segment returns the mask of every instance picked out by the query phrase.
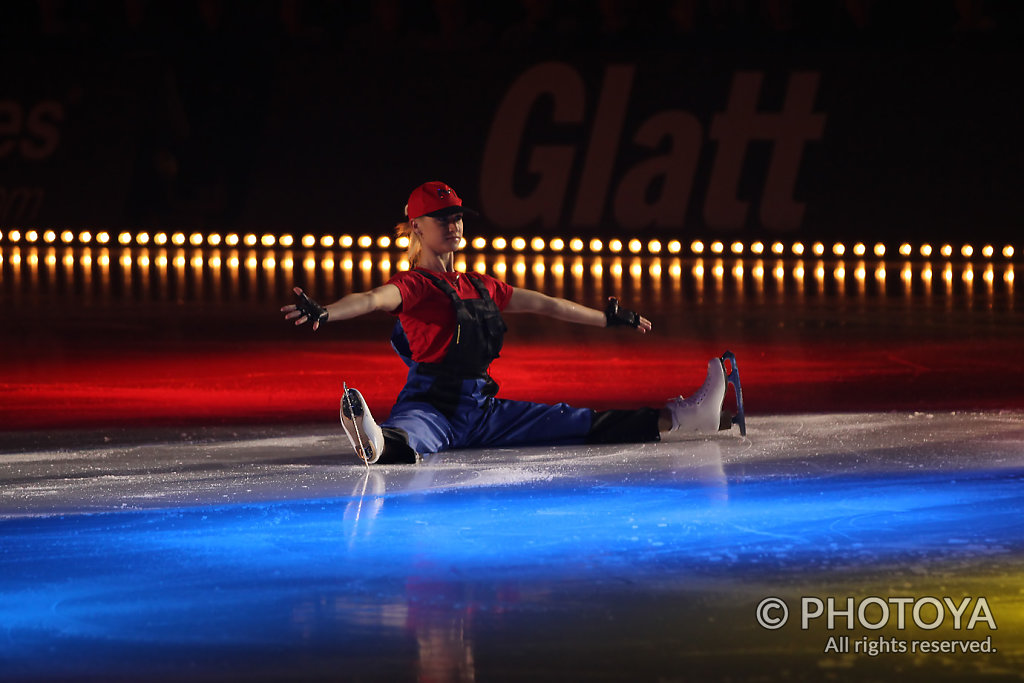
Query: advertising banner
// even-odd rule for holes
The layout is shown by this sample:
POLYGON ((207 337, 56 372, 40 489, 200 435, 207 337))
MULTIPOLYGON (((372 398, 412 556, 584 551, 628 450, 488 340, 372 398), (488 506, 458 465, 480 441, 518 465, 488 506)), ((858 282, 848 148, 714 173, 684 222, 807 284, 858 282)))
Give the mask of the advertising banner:
POLYGON ((0 91, 0 217, 4 225, 156 226, 213 231, 227 229, 299 233, 386 232, 401 218, 408 191, 425 180, 445 180, 482 213, 473 230, 488 233, 787 238, 942 239, 970 234, 996 239, 1014 237, 1024 215, 1024 135, 1019 124, 1018 84, 1024 80, 1024 62, 1016 50, 943 50, 882 53, 847 49, 809 54, 748 54, 683 50, 634 54, 583 53, 542 60, 499 54, 416 57, 324 52, 217 65, 169 60, 49 60, 26 64, 0 91))

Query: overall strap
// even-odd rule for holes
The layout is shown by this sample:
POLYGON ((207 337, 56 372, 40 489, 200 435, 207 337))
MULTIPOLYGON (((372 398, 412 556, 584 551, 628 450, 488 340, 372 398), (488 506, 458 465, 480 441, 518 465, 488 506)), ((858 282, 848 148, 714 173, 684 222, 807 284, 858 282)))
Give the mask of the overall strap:
POLYGON ((415 271, 424 276, 449 297, 457 308, 462 303, 462 299, 458 295, 454 288, 445 280, 440 278, 425 270, 418 269, 415 271))
POLYGON ((467 273, 466 275, 469 281, 474 287, 482 300, 486 301, 494 301, 482 279, 478 276, 472 273, 467 273))

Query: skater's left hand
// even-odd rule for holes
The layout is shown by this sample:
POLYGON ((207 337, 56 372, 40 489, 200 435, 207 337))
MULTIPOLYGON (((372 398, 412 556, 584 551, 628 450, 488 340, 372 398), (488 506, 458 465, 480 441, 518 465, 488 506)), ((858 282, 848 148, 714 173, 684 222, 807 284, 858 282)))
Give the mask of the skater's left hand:
POLYGON ((646 333, 652 329, 652 323, 647 319, 635 312, 621 307, 616 297, 609 297, 605 311, 606 321, 606 326, 610 327, 615 326, 630 326, 635 328, 639 333, 646 333))
POLYGON ((328 319, 328 312, 325 308, 307 296, 301 288, 296 286, 292 289, 297 299, 296 303, 283 306, 280 310, 286 314, 284 319, 289 320, 295 319, 295 325, 301 325, 308 321, 312 321, 312 330, 317 330, 320 324, 328 319))

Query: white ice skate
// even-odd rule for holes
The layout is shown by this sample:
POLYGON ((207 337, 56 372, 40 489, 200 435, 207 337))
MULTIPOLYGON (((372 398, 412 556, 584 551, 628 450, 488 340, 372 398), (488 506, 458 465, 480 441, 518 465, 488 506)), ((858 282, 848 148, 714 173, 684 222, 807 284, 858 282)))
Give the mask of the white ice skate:
POLYGON ((727 351, 722 357, 709 360, 706 380, 699 390, 688 398, 680 396, 670 400, 667 406, 672 417, 672 432, 701 433, 712 433, 730 428, 733 423, 739 424, 741 435, 745 435, 745 420, 742 401, 742 393, 734 354, 727 351), (737 412, 735 417, 724 411, 723 406, 728 383, 733 384, 736 398, 737 412), (727 375, 726 362, 730 367, 727 375))
POLYGON ((343 383, 343 393, 340 410, 340 421, 351 444, 356 453, 364 462, 368 466, 378 460, 384 448, 384 439, 381 429, 374 420, 361 394, 355 389, 350 389, 343 383))

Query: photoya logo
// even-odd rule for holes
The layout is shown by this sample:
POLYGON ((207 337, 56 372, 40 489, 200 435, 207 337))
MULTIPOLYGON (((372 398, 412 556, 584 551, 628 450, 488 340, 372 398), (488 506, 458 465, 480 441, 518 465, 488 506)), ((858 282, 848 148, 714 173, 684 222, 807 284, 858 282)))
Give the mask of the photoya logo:
MULTIPOLYGON (((840 629, 853 630, 857 628, 876 630, 887 627, 904 630, 912 626, 924 630, 934 630, 944 625, 956 630, 973 630, 979 626, 984 626, 991 630, 997 630, 996 622, 986 598, 964 597, 958 600, 948 597, 884 597, 871 596, 859 599, 853 597, 825 599, 805 596, 800 599, 799 623, 802 630, 808 630, 813 625, 819 625, 831 630, 840 629)), ((756 610, 756 619, 762 627, 771 630, 780 629, 790 621, 790 611, 786 602, 780 598, 768 596, 759 603, 756 610)))
MULTIPOLYGON (((724 108, 711 116, 706 132, 697 115, 686 110, 660 110, 641 122, 634 132, 625 131, 636 65, 608 65, 592 112, 588 111, 588 91, 582 74, 570 64, 549 61, 528 69, 507 89, 493 121, 484 152, 481 181, 481 203, 488 216, 505 227, 570 225, 584 227, 605 224, 608 207, 619 225, 629 229, 683 227, 695 185, 704 189, 703 220, 712 229, 738 229, 746 224, 752 203, 740 198, 740 186, 751 142, 770 142, 770 154, 760 196, 758 219, 762 226, 775 232, 799 228, 806 206, 793 198, 806 143, 822 139, 826 116, 813 111, 820 78, 819 72, 796 72, 789 74, 780 110, 759 109, 764 73, 739 70, 732 78, 724 108), (700 161, 714 151, 708 178, 697 178, 700 161), (625 151, 643 159, 629 168, 619 167, 625 151), (536 141, 544 134, 572 144, 536 141), (570 195, 570 180, 575 188, 575 202, 570 195)), ((684 88, 685 83, 673 83, 665 88, 684 88)))

